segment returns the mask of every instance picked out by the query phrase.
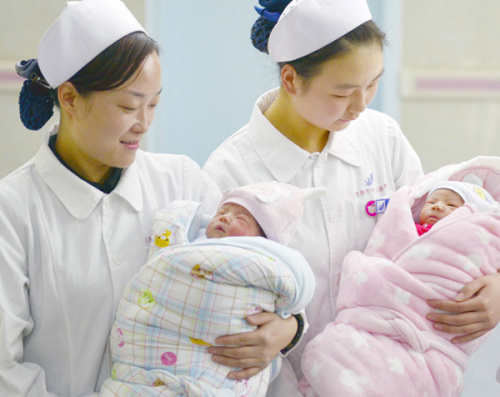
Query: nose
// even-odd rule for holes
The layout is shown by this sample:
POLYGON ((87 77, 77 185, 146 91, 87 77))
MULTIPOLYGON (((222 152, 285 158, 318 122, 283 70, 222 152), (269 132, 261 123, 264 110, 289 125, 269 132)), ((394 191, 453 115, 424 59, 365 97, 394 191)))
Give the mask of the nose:
POLYGON ((148 110, 149 109, 141 108, 139 112, 137 114, 137 118, 134 127, 134 131, 140 133, 145 133, 148 131, 151 124, 153 120, 153 113, 148 110))
POLYGON ((360 90, 353 93, 348 109, 351 113, 357 114, 361 113, 366 109, 367 105, 367 99, 366 94, 364 90, 360 90))
POLYGON ((437 202, 433 204, 432 207, 433 210, 440 211, 443 209, 443 205, 441 203, 437 202))
POLYGON ((221 222, 225 223, 229 223, 230 221, 229 216, 227 214, 223 214, 222 216, 221 214, 219 218, 221 222))

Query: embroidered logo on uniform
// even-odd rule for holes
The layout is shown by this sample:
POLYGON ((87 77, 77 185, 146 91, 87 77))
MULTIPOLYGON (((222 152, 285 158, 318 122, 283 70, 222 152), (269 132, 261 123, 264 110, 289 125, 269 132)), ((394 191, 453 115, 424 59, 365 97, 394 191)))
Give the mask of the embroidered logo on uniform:
POLYGON ((373 173, 370 173, 369 177, 365 178, 364 183, 365 181, 366 186, 371 186, 373 183, 373 173))
POLYGON ((356 197, 371 196, 372 193, 380 192, 381 193, 387 189, 387 184, 384 184, 378 187, 374 187, 363 189, 355 193, 356 197))
POLYGON ((380 193, 384 192, 387 188, 387 184, 382 184, 379 186, 374 185, 375 179, 373 173, 371 172, 368 177, 367 176, 364 180, 364 185, 365 187, 355 193, 356 198, 357 197, 372 196, 372 194, 376 193, 380 193))

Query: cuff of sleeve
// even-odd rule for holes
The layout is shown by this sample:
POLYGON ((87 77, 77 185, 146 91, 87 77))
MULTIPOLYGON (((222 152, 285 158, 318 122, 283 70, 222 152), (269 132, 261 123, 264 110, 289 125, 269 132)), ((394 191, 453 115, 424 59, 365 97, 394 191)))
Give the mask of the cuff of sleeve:
POLYGON ((284 356, 286 356, 299 344, 307 330, 308 326, 307 317, 306 319, 305 311, 301 311, 300 313, 293 315, 297 321, 298 325, 297 331, 293 339, 288 346, 283 349, 280 353, 284 356))

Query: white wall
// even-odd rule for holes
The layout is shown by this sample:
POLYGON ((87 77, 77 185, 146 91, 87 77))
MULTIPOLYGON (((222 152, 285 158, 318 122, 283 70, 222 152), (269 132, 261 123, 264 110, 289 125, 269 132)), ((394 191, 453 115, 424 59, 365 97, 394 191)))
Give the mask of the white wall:
POLYGON ((433 80, 434 87, 448 83, 449 90, 430 89, 426 90, 403 91, 401 124, 404 131, 421 157, 426 171, 431 171, 446 164, 459 162, 477 155, 500 155, 500 53, 497 48, 500 37, 500 2, 493 0, 472 1, 468 0, 404 0, 403 5, 403 17, 402 78, 407 77, 412 72, 418 77, 433 80))

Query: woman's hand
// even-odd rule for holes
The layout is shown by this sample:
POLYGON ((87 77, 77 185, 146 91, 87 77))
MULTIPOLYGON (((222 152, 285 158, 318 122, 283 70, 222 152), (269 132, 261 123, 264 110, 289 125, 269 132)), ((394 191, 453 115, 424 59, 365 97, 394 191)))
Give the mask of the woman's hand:
POLYGON ((284 320, 275 313, 264 312, 247 317, 248 323, 258 327, 255 331, 244 333, 219 337, 215 341, 218 346, 211 346, 208 351, 212 356, 213 361, 230 367, 243 368, 239 371, 229 372, 228 377, 235 380, 244 379, 255 375, 267 367, 270 363, 278 354, 283 349, 292 341, 297 331, 298 324, 296 319, 292 316, 284 320))
POLYGON ((427 319, 434 322, 434 328, 437 330, 460 335, 452 339, 452 343, 463 343, 478 338, 494 328, 500 320, 500 273, 481 277, 467 284, 456 297, 454 301, 445 301, 429 300, 428 304, 435 309, 445 311, 450 313, 442 313, 432 312, 427 315, 427 319))

